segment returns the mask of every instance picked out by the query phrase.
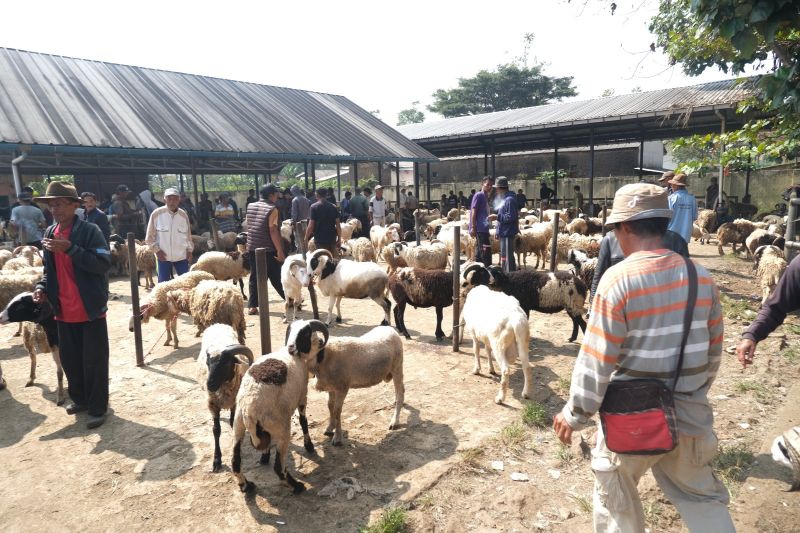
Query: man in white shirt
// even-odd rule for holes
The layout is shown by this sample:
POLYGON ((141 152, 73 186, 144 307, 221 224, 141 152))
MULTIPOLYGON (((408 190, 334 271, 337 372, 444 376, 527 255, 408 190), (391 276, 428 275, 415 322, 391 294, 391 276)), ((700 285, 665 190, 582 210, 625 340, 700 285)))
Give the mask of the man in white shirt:
POLYGON ((385 226, 385 221, 387 209, 386 201, 382 196, 382 186, 378 184, 375 188, 375 195, 370 200, 369 214, 372 225, 385 226))
POLYGON ((189 268, 189 261, 193 248, 193 242, 191 238, 191 226, 189 218, 186 212, 178 207, 180 200, 179 192, 174 188, 169 188, 164 192, 165 205, 154 210, 150 216, 145 243, 157 256, 158 270, 158 283, 169 280, 173 278, 173 267, 177 275, 181 275, 187 272, 189 268))

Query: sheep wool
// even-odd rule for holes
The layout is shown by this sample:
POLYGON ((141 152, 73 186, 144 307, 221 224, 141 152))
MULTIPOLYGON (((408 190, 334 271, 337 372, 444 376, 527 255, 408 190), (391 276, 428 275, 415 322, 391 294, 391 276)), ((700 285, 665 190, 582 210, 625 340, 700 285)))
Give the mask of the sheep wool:
POLYGON ((242 345, 245 341, 245 333, 246 323, 244 315, 244 300, 240 293, 230 284, 214 280, 200 281, 193 289, 171 291, 167 294, 168 304, 172 311, 176 315, 181 312, 188 314, 192 317, 194 324, 197 328, 197 338, 209 327, 214 324, 225 324, 230 326, 238 333, 238 342, 242 345))

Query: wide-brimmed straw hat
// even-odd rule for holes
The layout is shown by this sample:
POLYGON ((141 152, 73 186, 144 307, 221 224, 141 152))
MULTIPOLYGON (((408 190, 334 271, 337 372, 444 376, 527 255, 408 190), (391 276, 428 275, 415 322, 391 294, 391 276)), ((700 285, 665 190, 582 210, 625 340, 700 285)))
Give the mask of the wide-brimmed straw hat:
POLYGON ((677 186, 687 186, 687 175, 682 173, 680 173, 676 175, 675 174, 674 178, 667 182, 669 183, 669 184, 677 186))
POLYGON ((605 223, 612 224, 651 218, 672 218, 672 212, 669 208, 668 193, 664 188, 653 184, 637 183, 623 186, 615 193, 612 212, 605 223))
POLYGON ((669 172, 664 172, 660 178, 658 180, 659 183, 665 183, 667 182, 675 176, 675 173, 671 171, 667 171, 669 172))
POLYGON ((75 187, 65 183, 57 181, 54 181, 49 184, 44 195, 36 198, 36 200, 47 200, 59 198, 66 198, 76 200, 80 200, 75 187))

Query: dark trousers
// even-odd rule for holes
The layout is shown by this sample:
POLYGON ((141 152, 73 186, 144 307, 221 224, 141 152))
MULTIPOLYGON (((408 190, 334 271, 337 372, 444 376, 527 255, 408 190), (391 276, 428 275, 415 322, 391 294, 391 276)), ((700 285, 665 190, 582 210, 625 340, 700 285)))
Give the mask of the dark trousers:
POLYGON ((157 260, 157 264, 158 282, 161 283, 173 279, 173 267, 178 276, 187 273, 189 270, 188 260, 185 259, 180 261, 173 262, 157 260))
POLYGON ((476 240, 475 261, 483 263, 487 267, 491 266, 492 262, 492 252, 490 238, 490 234, 486 233, 476 232, 476 240))
POLYGON ((60 357, 68 382, 68 392, 71 399, 75 404, 87 406, 89 415, 96 416, 103 415, 107 412, 109 392, 109 344, 106 318, 99 318, 92 321, 79 323, 69 323, 57 321, 60 357))
MULTIPOLYGON (((276 252, 267 251, 266 255, 267 269, 267 273, 270 283, 281 298, 285 300, 285 295, 282 287, 281 278, 281 263, 277 261, 276 252)), ((248 306, 252 308, 258 307, 258 298, 256 266, 256 262, 255 251, 248 252, 251 269, 249 279, 249 293, 248 306)))

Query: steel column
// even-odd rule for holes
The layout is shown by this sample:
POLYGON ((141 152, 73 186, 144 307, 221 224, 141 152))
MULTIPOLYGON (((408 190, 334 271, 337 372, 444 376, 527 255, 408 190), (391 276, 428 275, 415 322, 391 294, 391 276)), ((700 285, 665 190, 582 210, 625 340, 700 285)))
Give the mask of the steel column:
POLYGON ((557 202, 558 194, 558 190, 557 183, 559 170, 559 166, 558 145, 556 140, 554 140, 554 146, 553 179, 553 193, 557 202))
POLYGON ((644 156, 643 158, 644 144, 644 138, 642 137, 640 138, 639 159, 639 181, 643 180, 644 175, 643 162, 644 156))
POLYGON ((491 176, 496 179, 496 162, 495 143, 493 138, 491 141, 491 176))
POLYGON ((195 206, 196 211, 199 204, 199 196, 198 187, 197 176, 194 159, 191 160, 192 174, 192 178, 193 194, 195 206))
POLYGON ((488 162, 488 150, 484 149, 484 176, 488 176, 489 175, 488 162))
POLYGON ((337 184, 337 191, 338 195, 337 197, 340 202, 341 202, 342 198, 341 186, 340 163, 339 161, 336 162, 337 184))
MULTIPOLYGON (((431 190, 431 164, 429 161, 426 165, 426 190, 427 206, 429 210, 431 207, 431 196, 430 198, 431 190)), ((445 209, 443 205, 441 209, 445 209)))
POLYGON ((306 194, 309 190, 309 181, 308 166, 308 162, 304 160, 304 171, 305 189, 306 194))
POLYGON ((452 346, 453 352, 459 352, 460 336, 460 306, 461 308, 460 295, 460 226, 456 225, 453 229, 454 235, 452 257, 453 293, 453 307, 452 330, 452 346))
POLYGON ((205 174, 201 174, 201 178, 202 192, 207 195, 206 191, 205 174))
POLYGON ((420 199, 419 194, 419 163, 415 162, 414 165, 414 194, 416 198, 418 203, 420 199))
POLYGON ((589 165, 590 180, 589 185, 589 216, 594 216, 594 151, 595 147, 594 142, 594 130, 590 128, 590 142, 589 165))
POLYGON ((184 191, 184 176, 181 172, 179 175, 179 182, 180 192, 183 193, 184 191))
POLYGON ((381 184, 382 176, 382 164, 379 160, 377 163, 377 176, 378 184, 381 184))
MULTIPOLYGON (((397 177, 396 190, 396 199, 397 203, 396 210, 400 216, 401 197, 400 188, 400 161, 396 161, 396 173, 397 177)), ((402 229, 402 218, 400 221, 402 229)))

